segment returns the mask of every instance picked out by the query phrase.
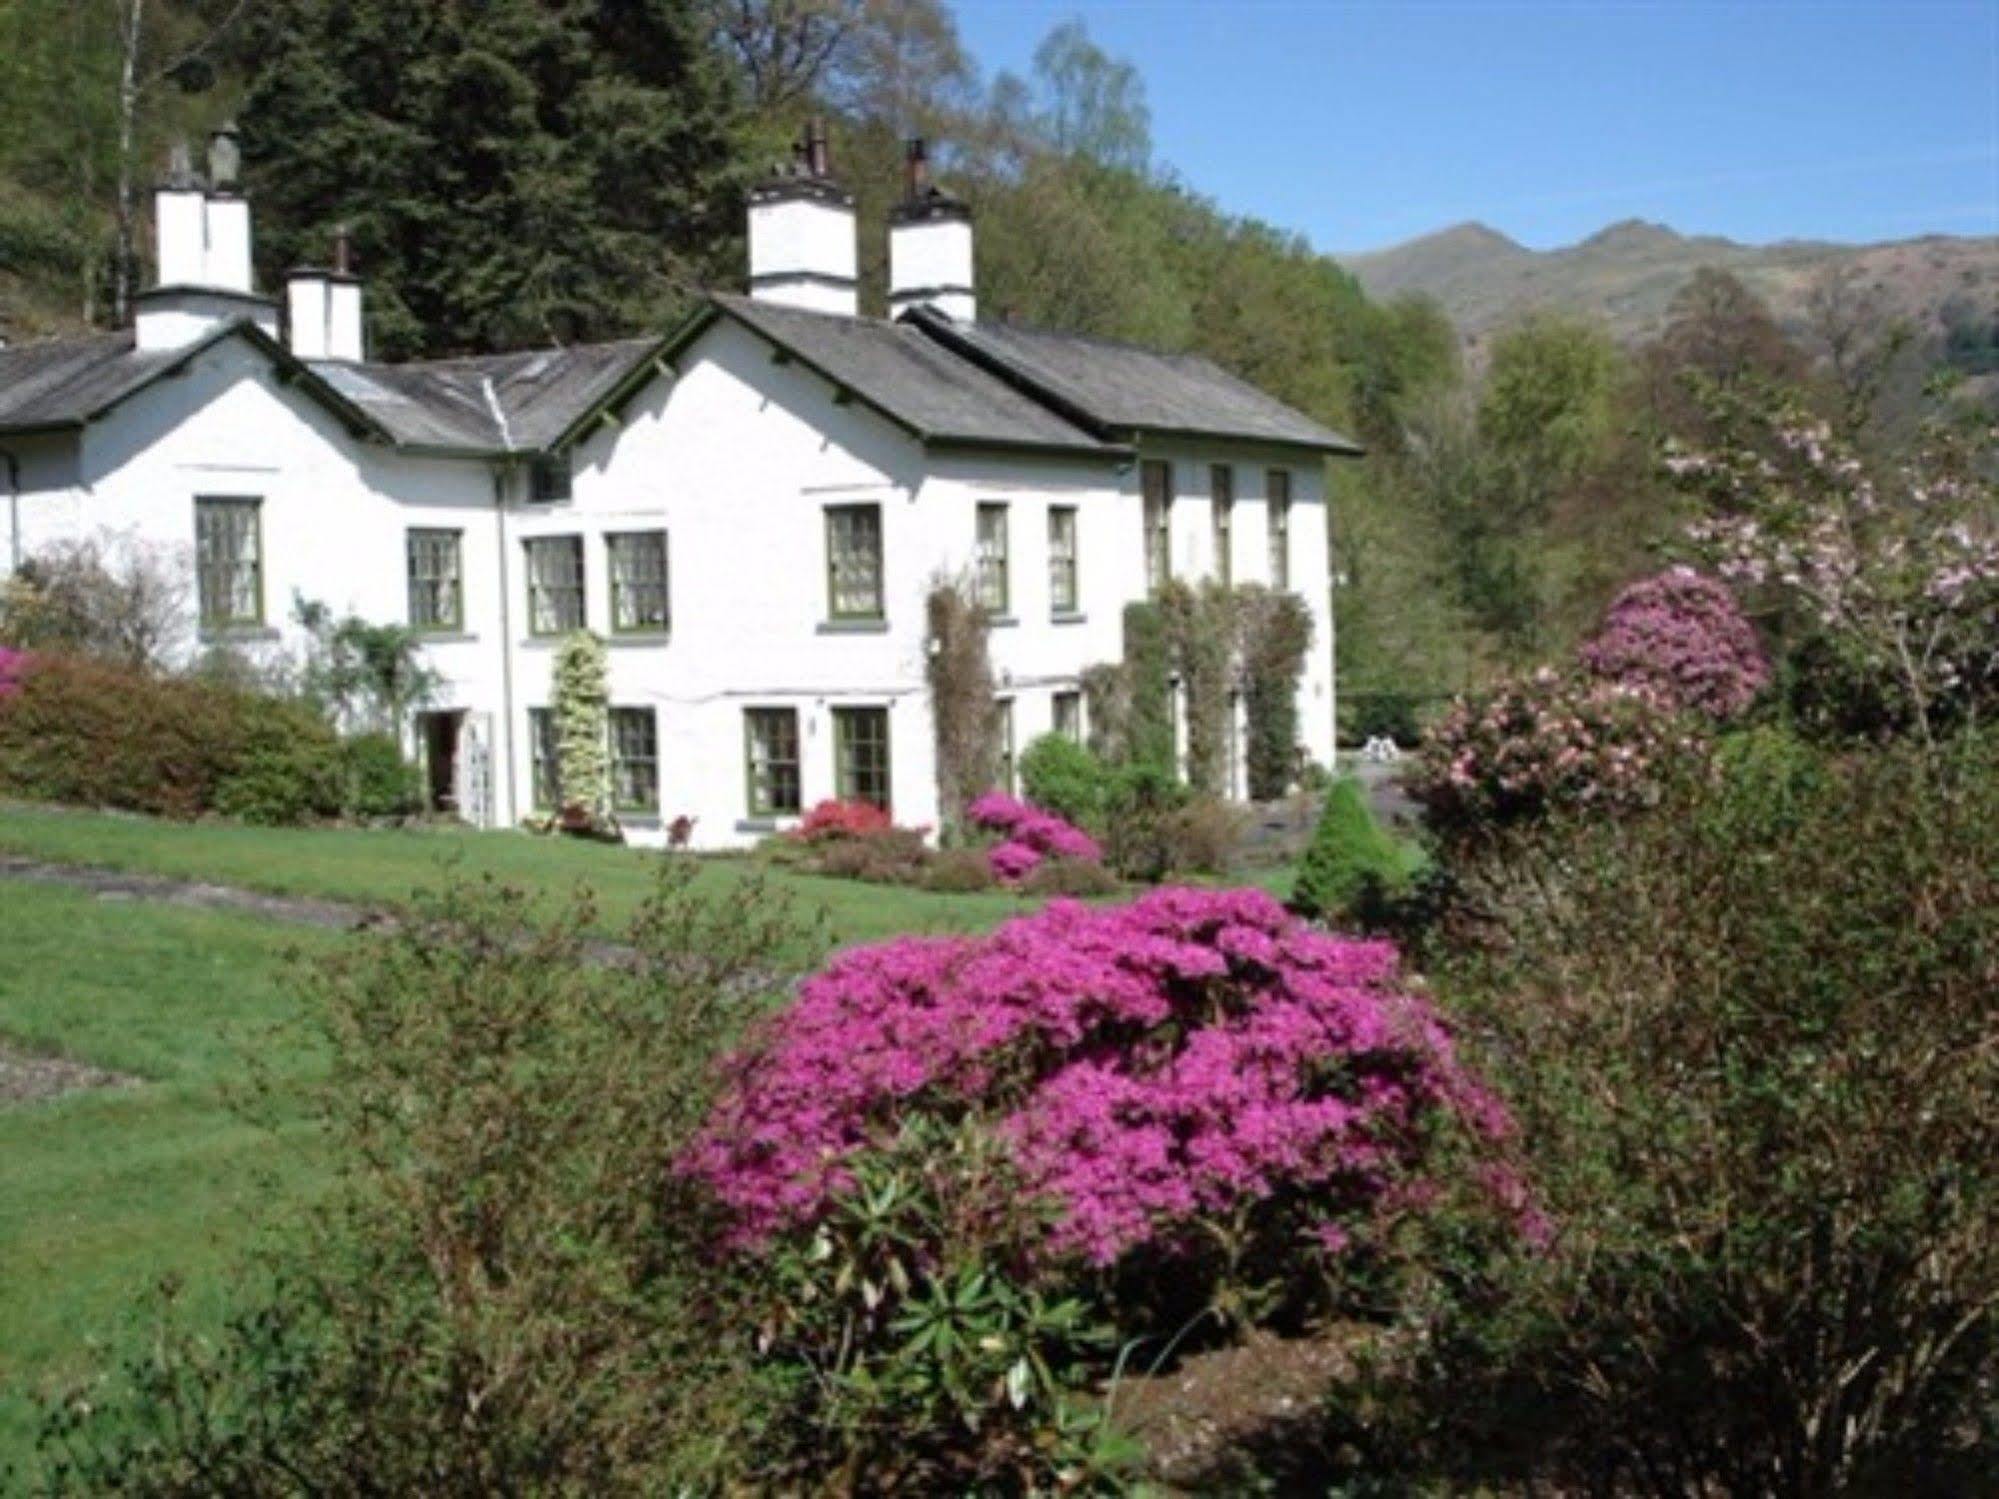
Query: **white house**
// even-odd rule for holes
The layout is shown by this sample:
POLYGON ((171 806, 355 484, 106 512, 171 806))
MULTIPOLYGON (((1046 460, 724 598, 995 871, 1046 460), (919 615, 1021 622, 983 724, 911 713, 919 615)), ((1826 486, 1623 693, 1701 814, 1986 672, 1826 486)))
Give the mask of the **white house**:
POLYGON ((1015 746, 1051 729, 1081 732, 1080 673, 1121 654, 1121 610, 1168 574, 1278 583, 1310 601, 1317 629, 1300 701, 1305 749, 1325 761, 1334 748, 1325 463, 1354 444, 1201 359, 976 320, 971 213, 928 183, 915 145, 907 194, 889 224, 892 321, 857 316, 855 215, 815 130, 791 167, 751 194, 749 295, 713 294, 664 337, 476 358, 389 365, 364 358, 361 285, 344 262, 290 273, 281 306, 252 287, 249 207, 234 190, 234 139, 216 138, 205 183, 180 159, 157 198, 158 285, 140 297, 132 331, 0 349, 0 468, 10 564, 59 539, 111 535, 192 560, 200 603, 186 642, 294 649, 293 597, 423 629, 443 687, 415 729, 435 801, 482 825, 515 825, 547 800, 551 772, 550 667, 558 637, 583 625, 609 640, 619 816, 639 839, 680 814, 695 818, 697 846, 739 846, 834 794, 882 800, 906 823, 937 822, 933 732, 924 683, 925 594, 938 573, 972 574, 993 613, 992 652, 1015 746))

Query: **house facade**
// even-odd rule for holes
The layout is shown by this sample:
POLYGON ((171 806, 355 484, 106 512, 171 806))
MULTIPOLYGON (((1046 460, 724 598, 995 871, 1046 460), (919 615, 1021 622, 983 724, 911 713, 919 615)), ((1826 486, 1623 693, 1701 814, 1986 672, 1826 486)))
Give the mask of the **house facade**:
POLYGON ((881 801, 904 823, 938 823, 935 751, 925 678, 925 599, 939 577, 964 577, 985 605, 1010 754, 1044 732, 1085 733, 1081 673, 1122 653, 1122 610, 1169 576, 1285 586, 1308 601, 1317 627, 1298 706, 1305 751, 1330 759, 1334 717, 1325 463, 1354 445, 1203 360, 977 320, 971 214, 925 180, 919 147, 890 234, 891 319, 857 315, 855 214, 814 135, 791 167, 751 195, 749 295, 710 294, 680 327, 658 338, 458 360, 389 364, 363 358, 362 287, 344 263, 292 272, 280 306, 251 287, 248 207, 234 191, 232 142, 216 141, 204 181, 180 163, 156 199, 159 275, 128 333, 0 349, 0 472, 11 565, 54 543, 97 538, 185 565, 192 583, 184 650, 223 645, 254 655, 299 650, 294 599, 420 629, 441 685, 411 732, 436 804, 483 826, 512 826, 548 805, 553 783, 552 663, 563 635, 587 627, 609 642, 614 778, 619 819, 642 842, 685 815, 701 848, 746 845, 832 795, 881 801))

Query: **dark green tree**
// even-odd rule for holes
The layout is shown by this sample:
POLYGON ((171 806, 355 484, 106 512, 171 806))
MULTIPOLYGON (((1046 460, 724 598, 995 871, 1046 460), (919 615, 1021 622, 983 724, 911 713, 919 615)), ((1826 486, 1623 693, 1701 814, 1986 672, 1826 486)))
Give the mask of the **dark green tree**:
POLYGON ((394 0, 277 0, 259 10, 239 52, 249 71, 241 115, 250 183, 263 211, 262 258, 267 281, 292 264, 324 262, 336 225, 348 224, 370 291, 370 331, 376 351, 394 356, 446 354, 609 337, 663 325, 692 286, 737 255, 741 183, 749 166, 734 82, 692 0, 489 0, 477 5, 407 5, 394 0))

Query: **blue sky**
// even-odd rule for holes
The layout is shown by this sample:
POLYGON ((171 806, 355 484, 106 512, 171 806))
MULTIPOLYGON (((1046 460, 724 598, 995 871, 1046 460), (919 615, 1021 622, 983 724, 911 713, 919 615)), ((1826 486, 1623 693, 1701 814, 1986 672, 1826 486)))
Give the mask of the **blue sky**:
POLYGON ((1999 0, 1889 0, 1885 3, 1480 0, 953 0, 963 36, 988 76, 1002 68, 1026 72, 1036 43, 1058 21, 1080 15, 1100 47, 1136 62, 1147 79, 1156 155, 1224 207, 1300 231, 1323 250, 1373 249, 1464 220, 1481 220, 1538 249, 1572 242, 1615 220, 1636 217, 1759 243, 1793 236, 1861 241, 1928 233, 1999 234, 1999 0))

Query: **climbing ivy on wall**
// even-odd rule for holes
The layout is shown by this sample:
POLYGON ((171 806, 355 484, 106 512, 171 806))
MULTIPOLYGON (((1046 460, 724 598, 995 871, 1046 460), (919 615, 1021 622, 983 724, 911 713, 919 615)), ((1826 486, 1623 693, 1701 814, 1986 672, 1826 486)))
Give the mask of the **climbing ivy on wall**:
POLYGON ((959 826, 967 803, 996 784, 1000 752, 1000 724, 988 647, 989 627, 985 611, 977 605, 962 580, 936 579, 927 600, 926 675, 932 703, 940 811, 948 829, 959 826))
POLYGON ((1286 794, 1293 778, 1299 733, 1298 694, 1314 632, 1310 610, 1299 595, 1249 585, 1238 591, 1237 614, 1242 643, 1242 676, 1247 725, 1247 790, 1251 800, 1274 800, 1286 794))
POLYGON ((577 631, 563 638, 553 666, 553 701, 557 738, 557 774, 564 820, 582 819, 589 826, 605 825, 610 819, 610 768, 608 750, 608 659, 604 641, 589 631, 577 631))

